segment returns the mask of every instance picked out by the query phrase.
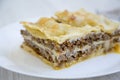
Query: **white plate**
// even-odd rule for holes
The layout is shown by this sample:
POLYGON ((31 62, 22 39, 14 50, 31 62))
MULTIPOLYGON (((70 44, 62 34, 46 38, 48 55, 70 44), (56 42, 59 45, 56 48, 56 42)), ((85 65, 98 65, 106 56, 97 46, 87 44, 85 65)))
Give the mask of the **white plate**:
POLYGON ((5 27, 0 29, 0 66, 6 69, 19 73, 31 76, 46 78, 59 79, 74 79, 87 78, 99 76, 106 75, 120 71, 120 54, 110 54, 102 56, 101 56, 84 61, 80 63, 78 63, 69 68, 68 68, 61 70, 54 70, 49 66, 43 63, 42 61, 35 57, 29 54, 20 48, 21 43, 22 45, 23 40, 22 36, 20 34, 20 29, 22 29, 22 26, 18 23, 13 23, 15 24, 11 24, 5 27))

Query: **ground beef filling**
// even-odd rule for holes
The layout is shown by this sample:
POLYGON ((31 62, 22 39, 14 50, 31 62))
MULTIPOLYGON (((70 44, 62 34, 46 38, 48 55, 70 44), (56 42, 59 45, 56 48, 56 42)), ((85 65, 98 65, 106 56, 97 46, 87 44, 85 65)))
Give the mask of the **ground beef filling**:
POLYGON ((25 39, 25 44, 30 47, 38 54, 43 57, 49 61, 53 62, 54 64, 54 59, 53 61, 52 57, 51 53, 52 55, 51 51, 44 49, 40 48, 29 40, 25 39))
POLYGON ((85 57, 91 54, 91 53, 96 51, 100 49, 104 49, 103 52, 108 52, 109 51, 111 47, 109 49, 105 49, 104 47, 104 43, 102 44, 95 45, 91 45, 91 48, 85 49, 87 50, 82 50, 74 52, 74 51, 68 53, 62 54, 57 57, 54 58, 56 59, 53 59, 52 54, 52 52, 46 49, 43 49, 39 47, 33 43, 29 40, 26 40, 25 38, 25 44, 26 44, 30 47, 39 55, 43 57, 47 60, 53 63, 57 63, 57 65, 61 65, 65 62, 70 62, 74 60, 77 60, 81 57, 85 57))
MULTIPOLYGON (((56 42, 46 39, 42 39, 36 38, 30 35, 31 34, 24 30, 21 30, 21 34, 24 36, 31 36, 32 38, 32 40, 27 40, 27 39, 24 38, 25 42, 25 44, 26 44, 33 49, 34 49, 35 52, 42 56, 49 61, 53 63, 58 63, 59 65, 65 62, 69 62, 73 60, 77 60, 81 57, 84 57, 92 53, 93 52, 97 51, 99 48, 104 49, 103 52, 108 52, 112 47, 112 46, 107 49, 105 47, 104 43, 96 45, 93 45, 92 42, 94 41, 107 40, 111 39, 111 35, 106 34, 104 33, 100 33, 96 34, 94 33, 87 35, 87 37, 81 39, 76 41, 70 42, 71 41, 66 41, 62 44, 57 44, 56 42), (84 46, 89 44, 92 47, 85 50, 80 50, 75 52, 73 51, 74 47, 75 46, 79 47, 83 47, 84 46), (36 45, 33 43, 32 42, 33 39, 35 41, 40 44, 45 46, 49 48, 49 50, 41 48, 36 45), (53 49, 55 50, 53 51, 60 52, 61 52, 61 54, 53 59, 52 54, 54 57, 53 53, 50 50, 51 50, 53 49), (64 53, 66 54, 62 54, 62 51, 66 51, 64 50, 68 49, 71 51, 64 53)), ((116 43, 116 42, 120 42, 120 41, 119 37, 116 37, 113 39, 111 43, 113 42, 116 43)), ((116 35, 118 36, 120 31, 116 31, 114 34, 115 37, 116 35)))
POLYGON ((27 36, 31 36, 32 38, 34 40, 41 44, 43 44, 43 45, 48 47, 53 50, 53 49, 59 52, 65 51, 67 49, 71 50, 71 51, 75 49, 73 48, 77 47, 75 46, 82 47, 88 44, 91 44, 95 41, 109 40, 111 37, 112 36, 106 33, 100 32, 102 33, 92 33, 87 35, 83 38, 78 39, 78 40, 70 42, 71 41, 67 40, 63 43, 61 44, 59 44, 54 41, 52 41, 48 39, 42 39, 34 37, 30 35, 31 34, 27 32, 29 31, 21 30, 21 34, 27 36))

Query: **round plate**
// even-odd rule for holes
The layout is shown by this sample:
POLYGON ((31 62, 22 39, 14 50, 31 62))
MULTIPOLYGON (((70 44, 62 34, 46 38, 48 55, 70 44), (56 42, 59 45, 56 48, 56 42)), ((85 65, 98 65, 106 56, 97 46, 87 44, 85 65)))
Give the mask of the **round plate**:
POLYGON ((20 30, 23 29, 22 25, 21 25, 18 23, 14 23, 0 29, 0 66, 6 69, 22 74, 32 76, 45 78, 60 79, 74 79, 87 78, 99 76, 106 75, 120 71, 120 54, 112 53, 105 55, 101 56, 86 60, 82 62, 76 64, 68 68, 60 70, 54 70, 49 66, 44 63, 39 59, 33 56, 26 52, 22 49, 20 47, 21 43, 22 45, 23 40, 22 36, 20 34, 20 30))

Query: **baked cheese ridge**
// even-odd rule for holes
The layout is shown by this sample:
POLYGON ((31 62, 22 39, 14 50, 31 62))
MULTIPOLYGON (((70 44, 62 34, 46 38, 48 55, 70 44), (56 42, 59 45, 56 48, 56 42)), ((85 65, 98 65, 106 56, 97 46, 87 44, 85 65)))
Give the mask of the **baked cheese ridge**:
POLYGON ((39 20, 35 23, 27 22, 22 22, 23 25, 26 29, 28 31, 34 36, 38 38, 45 39, 49 39, 54 41, 60 44, 61 44, 67 40, 75 40, 86 35, 87 34, 91 33, 92 32, 98 32, 113 33, 113 31, 117 30, 119 28, 119 24, 108 19, 104 17, 99 16, 92 13, 89 13, 84 10, 81 10, 76 12, 72 13, 74 12, 65 11, 61 12, 57 12, 56 14, 58 18, 54 19, 56 18, 48 18, 44 17, 39 20), (70 19, 70 15, 77 17, 71 21, 68 19, 70 19), (84 17, 83 22, 84 22, 86 23, 82 23, 82 19, 81 21, 78 20, 82 18, 81 17, 84 17), (89 23, 89 19, 92 22, 94 22, 95 25, 91 25, 93 24, 91 23, 89 23), (62 22, 62 23, 57 22, 56 19, 62 22))
POLYGON ((94 27, 99 26, 101 26, 103 30, 103 31, 108 32, 109 32, 109 33, 117 28, 119 24, 115 22, 111 21, 113 20, 108 19, 105 17, 101 15, 94 14, 86 11, 84 9, 80 9, 80 10, 75 12, 71 12, 67 10, 61 11, 55 13, 56 17, 55 19, 61 22, 69 24, 75 26, 80 27, 84 27, 85 25, 89 25, 94 27))

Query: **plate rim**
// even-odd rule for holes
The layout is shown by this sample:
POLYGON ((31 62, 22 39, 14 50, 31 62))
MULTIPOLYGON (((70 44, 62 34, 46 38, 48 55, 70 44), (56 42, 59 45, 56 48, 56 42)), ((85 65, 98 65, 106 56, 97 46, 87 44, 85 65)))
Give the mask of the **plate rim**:
POLYGON ((46 75, 48 76, 40 75, 30 74, 25 72, 17 71, 16 70, 7 68, 0 65, 0 67, 6 70, 19 74, 27 76, 40 78, 49 79, 63 79, 61 80, 68 79, 66 80, 71 79, 81 79, 92 78, 104 76, 114 74, 118 72, 120 72, 120 70, 116 70, 104 73, 105 74, 95 75, 90 76, 78 77, 65 77, 67 78, 61 77, 57 77, 51 76, 53 77, 46 75))

